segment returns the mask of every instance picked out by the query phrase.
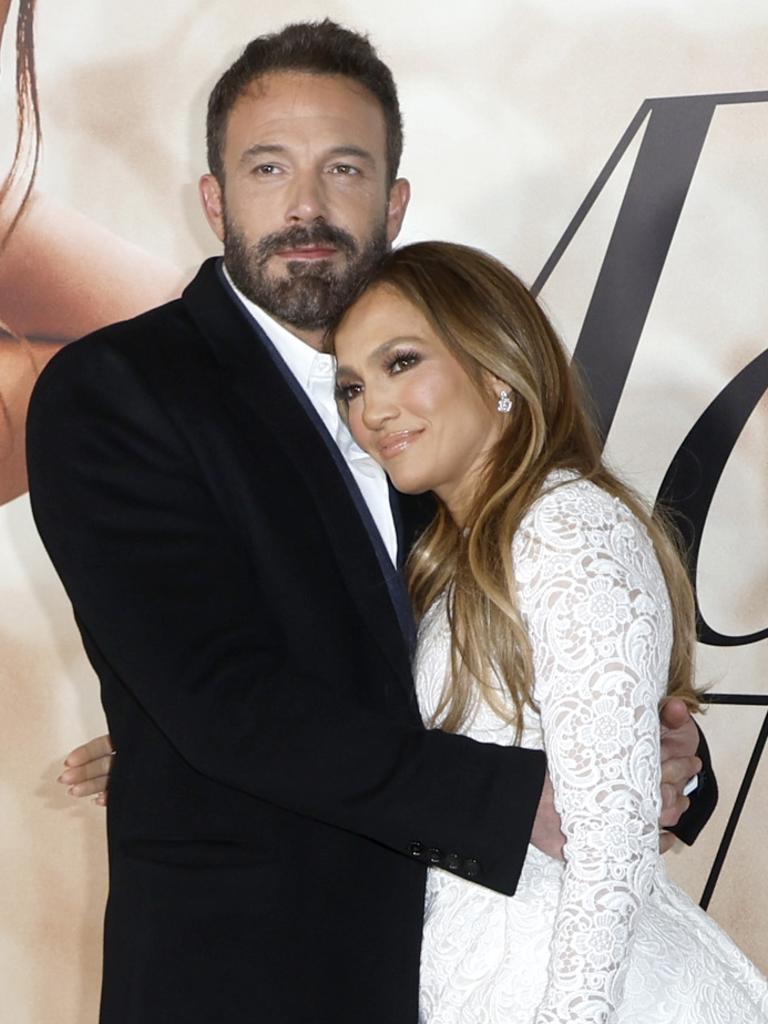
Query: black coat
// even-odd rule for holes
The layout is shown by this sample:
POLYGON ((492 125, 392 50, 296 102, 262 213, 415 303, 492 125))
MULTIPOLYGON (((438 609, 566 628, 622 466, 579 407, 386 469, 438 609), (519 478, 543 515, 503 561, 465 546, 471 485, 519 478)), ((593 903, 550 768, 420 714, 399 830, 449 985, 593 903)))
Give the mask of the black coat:
MULTIPOLYGON (((233 1024, 248 1021, 275 1024, 405 1024, 416 1021, 425 862, 435 862, 506 894, 515 890, 542 784, 544 755, 423 729, 413 694, 408 648, 371 537, 355 508, 344 474, 256 328, 208 261, 179 300, 66 347, 45 369, 33 396, 28 427, 30 490, 38 528, 73 603, 87 653, 101 680, 103 702, 118 755, 110 786, 108 821, 111 882, 105 932, 102 1024, 233 1024)), ((401 541, 412 526, 407 502, 400 512, 401 541)))

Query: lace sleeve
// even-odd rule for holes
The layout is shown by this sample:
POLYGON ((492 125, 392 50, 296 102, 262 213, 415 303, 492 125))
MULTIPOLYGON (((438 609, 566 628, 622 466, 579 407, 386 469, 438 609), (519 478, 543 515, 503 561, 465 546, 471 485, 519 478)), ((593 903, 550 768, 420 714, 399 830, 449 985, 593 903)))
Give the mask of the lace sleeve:
POLYGON ((540 707, 550 774, 566 840, 564 882, 556 918, 546 993, 535 1020, 539 1024, 611 1021, 623 990, 623 970, 636 914, 648 892, 657 858, 660 779, 658 700, 665 693, 672 629, 666 586, 647 532, 622 503, 584 480, 557 488, 538 502, 516 539, 516 560, 522 607, 528 621, 536 665, 536 697, 540 707))

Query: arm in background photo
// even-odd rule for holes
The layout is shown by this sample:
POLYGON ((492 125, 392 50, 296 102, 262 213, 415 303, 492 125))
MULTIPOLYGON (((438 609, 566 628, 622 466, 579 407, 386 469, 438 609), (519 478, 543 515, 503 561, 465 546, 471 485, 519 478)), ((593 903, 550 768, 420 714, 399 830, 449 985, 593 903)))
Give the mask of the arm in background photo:
POLYGON ((53 355, 66 344, 104 325, 133 316, 180 294, 184 276, 175 266, 148 254, 48 196, 32 193, 0 256, 0 293, 4 296, 0 317, 3 328, 0 340, 0 505, 27 491, 24 432, 29 397, 38 375, 53 355))
MULTIPOLYGON (((16 142, 12 163, 0 188, 0 429, 0 505, 27 491, 24 449, 24 428, 30 393, 39 373, 51 357, 65 344, 111 322, 133 316, 178 295, 185 280, 181 271, 170 263, 150 255, 58 201, 34 190, 42 137, 35 71, 33 24, 35 0, 20 0, 16 28, 16 142)), ((11 4, 0 0, 0 39, 11 4)))

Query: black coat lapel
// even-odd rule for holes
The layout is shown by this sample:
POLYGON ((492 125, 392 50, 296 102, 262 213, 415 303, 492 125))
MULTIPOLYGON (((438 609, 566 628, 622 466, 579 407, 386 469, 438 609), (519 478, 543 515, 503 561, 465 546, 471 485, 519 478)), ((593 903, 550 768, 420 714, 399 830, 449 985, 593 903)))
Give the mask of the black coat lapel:
POLYGON ((291 466, 304 481, 315 500, 314 515, 322 523, 347 586, 367 620, 371 631, 398 675, 410 684, 409 651, 372 540, 358 513, 346 483, 314 421, 307 414, 268 349, 272 346, 218 276, 215 259, 207 261, 184 293, 183 300, 222 367, 242 413, 239 418, 246 433, 266 425, 291 466))
POLYGON ((435 500, 431 493, 416 495, 406 495, 397 491, 389 482, 389 498, 396 529, 398 545, 398 568, 402 569, 415 542, 431 521, 435 514, 436 508, 435 500))

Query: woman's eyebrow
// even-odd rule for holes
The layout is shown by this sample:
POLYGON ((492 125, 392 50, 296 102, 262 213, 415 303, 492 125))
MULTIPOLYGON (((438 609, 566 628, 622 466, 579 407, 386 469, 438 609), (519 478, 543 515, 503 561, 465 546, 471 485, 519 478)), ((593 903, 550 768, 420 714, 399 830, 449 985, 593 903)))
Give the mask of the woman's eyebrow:
MULTIPOLYGON (((382 343, 373 350, 366 358, 366 364, 376 362, 389 351, 400 344, 407 343, 413 343, 419 339, 406 336, 398 336, 382 343)), ((352 374, 356 373, 354 368, 344 365, 337 365, 337 378, 341 373, 352 374)))

